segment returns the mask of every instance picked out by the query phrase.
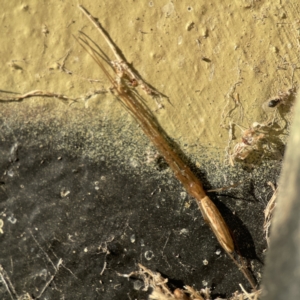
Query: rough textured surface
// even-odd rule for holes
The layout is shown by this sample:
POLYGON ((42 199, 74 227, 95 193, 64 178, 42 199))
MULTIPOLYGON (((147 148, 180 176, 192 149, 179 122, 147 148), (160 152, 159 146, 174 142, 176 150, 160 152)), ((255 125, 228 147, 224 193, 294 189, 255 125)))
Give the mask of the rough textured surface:
MULTIPOLYGON (((282 5, 269 1, 240 1, 233 3, 229 0, 218 3, 203 1, 189 1, 157 3, 153 1, 140 3, 136 1, 104 1, 97 3, 86 1, 81 2, 101 23, 128 60, 146 81, 170 98, 171 106, 165 100, 166 110, 160 110, 157 116, 161 125, 171 137, 183 144, 188 144, 186 152, 196 155, 199 151, 195 145, 224 149, 228 140, 228 124, 230 120, 248 128, 255 121, 260 123, 266 120, 266 116, 261 106, 269 97, 277 95, 279 90, 285 90, 291 87, 292 65, 298 63, 297 52, 299 34, 296 19, 300 9, 297 1, 290 1, 282 5), (220 119, 223 111, 224 115, 231 110, 230 118, 220 119), (234 110, 237 93, 241 104, 234 110), (243 108, 244 118, 240 117, 243 108)), ((1 55, 2 74, 6 75, 1 80, 1 91, 23 93, 36 89, 47 90, 64 94, 73 97, 83 96, 87 93, 108 85, 107 80, 89 56, 77 43, 72 35, 77 35, 78 30, 83 30, 98 43, 111 60, 114 57, 98 32, 80 11, 75 3, 56 1, 50 4, 35 0, 17 5, 12 2, 7 2, 1 23, 3 29, 1 55), (65 73, 60 69, 66 56, 65 73)), ((112 104, 109 117, 117 119, 121 109, 112 104)), ((93 101, 86 101, 85 105, 93 109, 103 109, 103 105, 96 107, 93 101)), ((147 102, 153 110, 157 109, 154 100, 147 102)), ((102 96, 96 96, 92 98, 98 103, 102 96)), ((295 80, 299 79, 299 72, 295 71, 295 80)), ((238 138, 241 134, 238 128, 236 134, 238 138)))
MULTIPOLYGON (((127 293, 132 299, 146 299, 145 292, 133 290, 135 280, 121 277, 116 273, 127 274, 136 269, 136 263, 142 263, 152 270, 157 270, 169 278, 172 286, 193 285, 199 289, 207 284, 212 288, 215 295, 229 295, 237 289, 240 282, 248 286, 241 273, 221 249, 209 228, 204 222, 196 205, 183 189, 166 166, 153 160, 155 151, 135 123, 126 121, 121 128, 109 121, 104 124, 92 113, 89 125, 81 111, 82 120, 76 124, 77 132, 67 124, 64 118, 48 121, 48 111, 39 114, 43 121, 28 123, 18 127, 15 119, 21 119, 22 110, 10 117, 15 121, 2 123, 1 171, 1 218, 4 222, 1 238, 1 264, 8 275, 19 296, 27 292, 34 298, 38 296, 51 277, 56 275, 40 299, 65 297, 65 299, 124 299, 127 293), (62 264, 57 271, 55 267, 61 258, 62 264), (128 131, 136 142, 128 138, 128 131), (204 259, 208 261, 208 265, 203 264, 204 259)), ((263 210, 268 194, 266 181, 276 181, 278 174, 276 165, 271 168, 264 164, 251 172, 238 168, 228 168, 204 155, 200 158, 202 169, 194 168, 205 184, 205 189, 222 187, 225 183, 242 182, 237 188, 224 191, 217 198, 214 192, 210 194, 228 223, 241 253, 252 262, 254 275, 260 280, 265 242, 262 230, 263 210)), ((3 284, 1 290, 4 299, 10 299, 3 284)), ((10 110, 8 105, 4 111, 10 110)))
MULTIPOLYGON (((64 104, 57 99, 33 98, 16 103, 0 103, 1 132, 0 225, 2 224, 0 258, 2 281, 0 293, 3 299, 16 299, 27 293, 34 298, 98 299, 146 299, 148 294, 139 289, 139 281, 117 275, 134 271, 138 262, 168 277, 173 288, 187 284, 199 289, 204 286, 212 287, 214 295, 231 296, 241 282, 247 287, 247 283, 237 268, 223 252, 218 255, 219 246, 211 231, 204 222, 193 200, 189 198, 133 120, 110 93, 95 94, 95 90, 109 87, 109 83, 98 68, 71 36, 81 29, 97 41, 111 59, 112 54, 94 28, 73 3, 57 1, 49 3, 31 1, 16 5, 12 1, 6 3, 1 20, 1 55, 2 75, 0 79, 1 98, 38 89, 64 94, 79 100, 74 103, 64 104)), ((224 165, 224 150, 228 143, 228 127, 230 121, 249 128, 253 122, 262 123, 274 113, 264 113, 262 105, 269 97, 291 87, 293 65, 298 63, 298 29, 295 17, 299 11, 297 1, 290 1, 283 6, 269 1, 225 1, 217 4, 201 1, 157 3, 153 1, 142 3, 135 1, 103 1, 99 4, 82 1, 83 5, 99 20, 128 60, 151 85, 169 97, 170 103, 164 100, 165 109, 158 110, 154 100, 146 100, 162 127, 185 154, 187 160, 203 181, 206 189, 218 188, 241 182, 237 188, 210 194, 227 222, 242 253, 253 265, 253 272, 259 281, 265 245, 263 230, 263 210, 272 192, 266 182, 276 183, 279 174, 289 122, 289 108, 281 108, 274 127, 265 141, 265 152, 254 151, 251 160, 229 167, 224 165)), ((234 133, 239 141, 244 129, 236 127, 234 133)), ((300 73, 295 69, 294 84, 300 73)))

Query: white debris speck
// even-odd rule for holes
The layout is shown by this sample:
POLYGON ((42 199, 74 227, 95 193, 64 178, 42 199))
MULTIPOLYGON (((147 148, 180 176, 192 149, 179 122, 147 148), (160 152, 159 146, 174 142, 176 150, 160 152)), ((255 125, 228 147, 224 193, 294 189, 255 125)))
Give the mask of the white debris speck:
POLYGON ((132 158, 130 158, 130 164, 133 168, 137 168, 140 164, 139 163, 136 159, 132 158))
POLYGON ((147 250, 149 251, 146 251, 144 255, 147 260, 151 260, 154 256, 154 254, 151 250, 147 250))
POLYGON ((14 224, 18 221, 17 220, 12 214, 11 216, 6 219, 11 223, 14 224))
POLYGON ((63 198, 67 197, 70 193, 69 189, 68 191, 65 187, 63 187, 60 192, 60 196, 63 198))
POLYGON ((215 252, 216 255, 220 255, 221 254, 221 250, 219 249, 218 248, 215 252))
POLYGON ((0 219, 0 234, 3 234, 4 233, 2 228, 3 228, 4 223, 2 219, 0 219))
POLYGON ((14 175, 14 171, 12 170, 8 170, 7 175, 11 177, 15 176, 14 175))
POLYGON ((182 235, 187 236, 189 234, 189 230, 185 228, 184 228, 180 230, 179 234, 182 235))
POLYGON ((131 243, 135 243, 136 237, 135 239, 135 234, 132 234, 130 238, 131 243))
POLYGON ((180 195, 181 199, 184 200, 186 199, 187 195, 187 193, 185 192, 181 192, 180 195))

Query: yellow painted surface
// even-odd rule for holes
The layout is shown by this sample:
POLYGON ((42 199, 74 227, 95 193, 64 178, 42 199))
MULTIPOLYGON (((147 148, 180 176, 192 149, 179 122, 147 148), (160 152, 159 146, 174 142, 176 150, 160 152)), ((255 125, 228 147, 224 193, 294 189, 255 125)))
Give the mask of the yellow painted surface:
MULTIPOLYGON (((297 1, 195 1, 118 1, 114 0, 94 1, 32 1, 7 1, 1 13, 1 49, 0 62, 2 67, 0 82, 1 97, 10 97, 9 91, 22 94, 32 90, 45 90, 66 95, 75 98, 82 97, 98 89, 110 87, 110 83, 90 57, 73 38, 80 29, 97 42, 110 58, 115 58, 98 32, 78 8, 81 3, 93 16, 97 17, 112 39, 143 79, 169 98, 163 101, 165 108, 158 110, 155 101, 146 96, 147 103, 153 111, 162 127, 180 145, 189 144, 184 150, 187 154, 200 155, 198 145, 223 151, 228 141, 228 125, 230 120, 248 128, 253 122, 264 122, 267 118, 262 109, 262 104, 270 97, 291 87, 292 66, 298 65, 300 30, 300 6, 297 1), (68 53, 65 63, 65 73, 59 67, 68 53), (233 110, 235 100, 239 99, 239 105, 233 110), (229 118, 224 118, 230 112, 229 118)), ((70 124, 80 119, 87 124, 92 122, 99 110, 99 116, 115 122, 124 121, 119 114, 127 118, 127 113, 110 94, 95 96, 86 101, 80 100, 70 106, 63 104, 59 100, 39 97, 27 99, 20 103, 1 104, 2 115, 11 118, 18 116, 18 122, 33 122, 38 119, 46 122, 58 118, 66 118, 70 124)), ((294 81, 299 81, 300 71, 295 69, 294 81)), ((127 122, 134 122, 129 116, 127 122)))

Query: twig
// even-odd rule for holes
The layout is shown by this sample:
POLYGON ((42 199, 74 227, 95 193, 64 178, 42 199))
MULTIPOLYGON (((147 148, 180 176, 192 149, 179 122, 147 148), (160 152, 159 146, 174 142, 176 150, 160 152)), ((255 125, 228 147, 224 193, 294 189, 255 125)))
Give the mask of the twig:
POLYGON ((12 300, 16 300, 14 298, 15 296, 17 300, 19 297, 9 277, 6 272, 2 266, 1 264, 0 266, 0 277, 2 282, 5 286, 12 300))
POLYGON ((52 274, 49 280, 48 280, 43 288, 39 294, 36 298, 39 299, 47 288, 51 283, 54 279, 56 275, 59 270, 60 265, 62 265, 63 261, 61 258, 59 259, 57 264, 55 265, 51 259, 42 247, 34 236, 31 230, 29 230, 30 234, 35 242, 38 246, 39 248, 43 253, 47 259, 51 264, 55 271, 53 275, 52 274))
POLYGON ((70 101, 69 105, 80 100, 86 101, 92 97, 98 94, 107 93, 107 91, 103 89, 99 89, 101 90, 95 90, 91 92, 89 92, 82 96, 80 96, 76 98, 71 98, 67 96, 62 94, 54 93, 47 91, 38 90, 34 90, 18 96, 10 97, 0 97, 0 102, 6 102, 4 103, 15 102, 20 102, 27 98, 35 97, 39 97, 56 98, 65 101, 70 101))
POLYGON ((37 90, 33 90, 22 95, 9 98, 0 98, 0 102, 20 102, 24 100, 25 98, 36 97, 51 97, 60 99, 66 101, 75 101, 75 99, 70 98, 62 94, 53 93, 48 91, 37 90))
POLYGON ((107 263, 108 262, 104 261, 103 267, 100 273, 100 275, 104 275, 103 274, 106 268, 107 264, 107 263))
POLYGON ((266 207, 264 211, 265 218, 263 227, 266 235, 266 240, 269 247, 269 230, 271 225, 272 215, 276 205, 276 200, 278 192, 278 188, 275 189, 275 187, 272 182, 267 183, 272 187, 273 191, 273 194, 266 207))
POLYGON ((59 269, 59 267, 62 263, 62 259, 59 259, 59 260, 56 266, 55 267, 56 271, 55 271, 54 275, 51 276, 49 280, 48 280, 38 296, 35 298, 39 299, 51 283, 54 279, 59 269))

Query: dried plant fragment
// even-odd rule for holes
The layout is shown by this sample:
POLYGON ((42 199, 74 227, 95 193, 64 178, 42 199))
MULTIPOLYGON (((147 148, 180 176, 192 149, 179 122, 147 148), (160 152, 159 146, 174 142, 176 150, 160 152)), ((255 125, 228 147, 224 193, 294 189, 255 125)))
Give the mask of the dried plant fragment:
POLYGON ((189 286, 184 286, 184 290, 177 288, 172 292, 168 286, 168 279, 161 276, 161 274, 157 272, 152 271, 144 266, 138 263, 139 270, 128 274, 117 274, 120 276, 129 278, 130 277, 136 277, 140 278, 143 282, 144 286, 143 290, 147 292, 150 287, 152 290, 150 296, 149 294, 149 299, 154 300, 175 300, 173 299, 180 300, 211 300, 210 293, 210 289, 207 288, 203 289, 199 292, 195 290, 189 286))
POLYGON ((101 90, 95 90, 91 92, 86 93, 86 94, 76 98, 72 98, 65 95, 51 92, 47 91, 38 90, 34 90, 21 95, 16 95, 12 97, 0 97, 0 102, 20 102, 27 98, 36 97, 41 97, 54 98, 68 102, 71 104, 80 100, 86 101, 87 100, 96 95, 105 93, 108 92, 103 89, 99 89, 101 90))
POLYGON ((236 143, 231 153, 229 151, 229 161, 230 165, 234 166, 234 161, 238 159, 240 160, 244 160, 255 150, 259 150, 260 142, 261 140, 265 138, 265 134, 264 134, 259 131, 259 127, 258 127, 253 126, 245 130, 243 130, 243 134, 240 142, 236 143))
MULTIPOLYGON (((240 287, 242 291, 243 292, 239 292, 237 291, 227 300, 258 300, 260 295, 262 291, 261 289, 259 290, 253 291, 255 292, 248 293, 240 283, 240 287)), ((219 298, 218 298, 214 300, 219 300, 219 298)))
POLYGON ((273 194, 267 205, 265 210, 264 211, 265 219, 263 227, 265 232, 267 244, 268 244, 269 247, 269 234, 271 223, 273 212, 275 208, 276 204, 276 200, 278 192, 278 188, 275 189, 274 185, 270 182, 268 184, 272 187, 273 191, 273 194))
MULTIPOLYGON (((190 286, 184 286, 184 289, 177 288, 172 292, 168 286, 168 279, 161 276, 161 274, 157 272, 152 271, 144 266, 138 263, 139 270, 128 274, 122 274, 116 273, 120 276, 128 278, 133 277, 138 277, 143 281, 144 285, 143 291, 147 291, 151 289, 149 297, 150 300, 212 300, 210 288, 204 288, 199 291, 190 286)), ((261 294, 261 290, 256 290, 250 293, 247 292, 241 284, 240 285, 242 292, 236 292, 227 300, 258 300, 259 295, 261 294)), ((227 299, 217 297, 215 300, 225 300, 227 299)))

